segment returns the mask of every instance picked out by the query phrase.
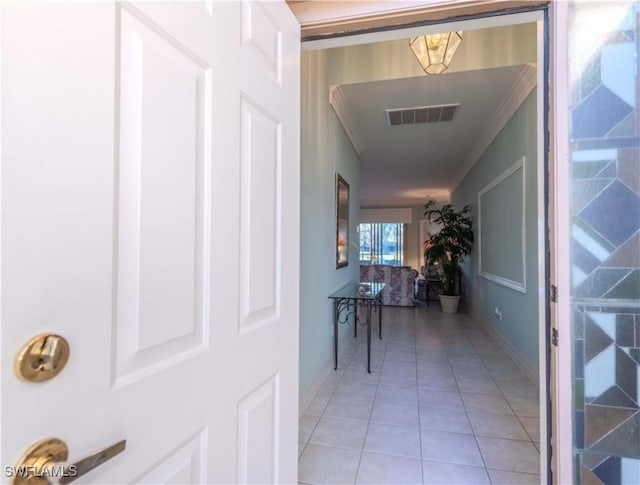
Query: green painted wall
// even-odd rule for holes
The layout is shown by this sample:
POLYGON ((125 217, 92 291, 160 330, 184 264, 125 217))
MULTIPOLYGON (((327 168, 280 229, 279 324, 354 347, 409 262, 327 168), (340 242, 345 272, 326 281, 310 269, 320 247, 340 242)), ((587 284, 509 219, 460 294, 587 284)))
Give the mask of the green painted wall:
MULTIPOLYGON (((463 299, 469 305, 472 312, 487 322, 509 342, 533 368, 539 369, 538 342, 538 296, 537 223, 538 219, 537 204, 537 160, 536 90, 524 102, 482 156, 452 193, 451 200, 458 209, 467 204, 471 205, 474 224, 474 231, 477 241, 477 196, 480 191, 524 155, 526 159, 525 175, 526 211, 526 294, 500 285, 477 275, 478 249, 476 244, 471 255, 463 265, 463 299), (495 307, 501 307, 503 314, 502 322, 493 315, 495 307)), ((505 211, 518 204, 517 198, 522 196, 511 190, 504 190, 500 204, 505 210, 483 213, 483 219, 499 227, 505 211)), ((511 259, 513 255, 490 254, 494 258, 505 257, 511 259)), ((492 252, 486 245, 482 253, 492 252)), ((493 248, 493 252, 506 250, 503 248, 493 248)), ((521 252, 517 246, 512 251, 521 252)))
MULTIPOLYGON (((350 281, 356 281, 359 277, 358 255, 354 245, 350 246, 349 266, 339 269, 335 269, 335 249, 336 237, 335 214, 335 173, 339 172, 350 185, 350 239, 357 241, 357 222, 359 218, 359 186, 360 172, 359 159, 329 102, 329 87, 334 73, 328 66, 328 50, 302 52, 301 65, 301 232, 300 335, 300 390, 302 394, 315 376, 320 372, 332 355, 332 307, 328 295, 350 281)), ((341 329, 342 335, 347 331, 346 327, 341 329)))

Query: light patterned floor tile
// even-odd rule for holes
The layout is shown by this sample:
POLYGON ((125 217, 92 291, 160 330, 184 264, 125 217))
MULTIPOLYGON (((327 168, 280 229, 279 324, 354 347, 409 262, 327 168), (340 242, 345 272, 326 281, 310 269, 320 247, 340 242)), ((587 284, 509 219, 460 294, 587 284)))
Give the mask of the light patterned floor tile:
POLYGON ((466 413, 463 409, 426 406, 420 406, 420 421, 422 429, 445 431, 468 434, 472 434, 472 430, 466 413))
POLYGON ((531 474, 525 474, 499 470, 490 470, 488 470, 492 485, 537 485, 541 484, 539 475, 531 474))
POLYGON ((413 376, 409 375, 405 375, 397 376, 386 374, 382 374, 379 383, 382 385, 401 387, 417 387, 417 378, 414 372, 413 376))
POLYGON ((420 433, 419 429, 412 427, 395 426, 375 423, 370 423, 364 446, 364 450, 368 452, 379 453, 416 458, 421 458, 421 450, 420 433))
POLYGON ((386 402, 398 404, 416 404, 418 401, 418 393, 416 387, 391 386, 389 385, 380 384, 377 389, 375 400, 378 402, 386 402))
POLYGON ((518 417, 528 435, 533 442, 538 442, 540 438, 540 418, 524 417, 518 417))
POLYGON ((318 393, 315 397, 307 407, 304 412, 308 415, 321 416, 326 408, 327 405, 331 399, 333 393, 318 393))
POLYGON ((384 324, 384 340, 372 339, 372 373, 366 373, 366 344, 364 328, 355 340, 350 328, 340 355, 339 370, 331 372, 299 421, 299 482, 307 484, 332 483, 374 483, 381 484, 414 483, 458 485, 473 484, 527 484, 539 482, 539 428, 537 390, 488 334, 466 314, 447 315, 438 309, 385 307, 383 312, 384 324))
POLYGON ((470 413, 481 412, 495 414, 502 414, 513 415, 513 411, 505 399, 501 395, 483 394, 461 392, 461 394, 465 409, 470 413))
POLYGON ((448 364, 420 364, 417 368, 418 376, 426 378, 439 377, 448 377, 453 378, 454 374, 451 368, 448 364))
POLYGON ((416 364, 409 362, 400 362, 388 361, 386 357, 382 367, 381 376, 388 377, 394 377, 399 375, 403 377, 408 376, 414 377, 416 373, 416 364))
POLYGON ((450 391, 456 391, 458 390, 456 381, 453 375, 449 376, 440 376, 426 377, 418 374, 418 387, 425 389, 439 390, 450 391))
POLYGON ((437 462, 423 461, 423 484, 430 485, 490 485, 489 477, 487 476, 487 472, 483 467, 479 467, 437 462))
POLYGON ((372 399, 376 396, 377 382, 355 382, 351 379, 347 381, 342 381, 338 386, 334 392, 334 396, 340 395, 356 397, 362 399, 372 399))
POLYGON ((535 474, 539 472, 539 464, 540 456, 538 451, 530 441, 520 441, 497 438, 481 437, 477 437, 478 442, 485 463, 487 468, 524 473, 535 474))
POLYGON ((421 461, 418 459, 388 455, 384 455, 365 452, 362 456, 356 482, 358 484, 422 484, 422 472, 421 461))
POLYGON ((298 442, 306 443, 311 435, 317 424, 320 418, 319 416, 309 415, 304 414, 299 421, 299 435, 298 442))
POLYGON ((516 397, 505 393, 505 396, 514 413, 518 416, 525 417, 539 417, 539 401, 537 397, 516 397))
POLYGON ((353 396, 336 395, 332 397, 324 411, 323 416, 327 416, 339 418, 347 418, 368 420, 370 416, 371 408, 373 404, 373 399, 363 399, 353 396))
POLYGON ((423 459, 425 460, 475 466, 483 466, 483 461, 474 436, 470 435, 437 431, 432 431, 422 430, 421 434, 423 459))
POLYGON ((529 437, 517 417, 512 415, 502 415, 486 413, 469 413, 469 419, 475 435, 482 436, 494 437, 519 440, 528 440, 529 437))
POLYGON ((298 478, 300 482, 308 484, 344 484, 355 483, 360 460, 361 452, 357 450, 324 447, 307 444, 299 460, 299 474, 298 478))
POLYGON ((496 380, 498 386, 505 395, 509 395, 514 397, 531 398, 538 400, 539 392, 538 388, 525 377, 524 379, 508 379, 504 380, 500 379, 496 380))
POLYGON ((461 392, 481 393, 484 394, 502 395, 501 391, 491 377, 481 378, 468 377, 460 378, 456 378, 457 384, 461 392))
POLYGON ((414 352, 414 362, 415 360, 415 352, 416 348, 414 343, 393 341, 388 343, 386 348, 387 352, 414 352))
POLYGON ((385 362, 403 362, 413 364, 415 368, 416 358, 415 346, 412 350, 410 344, 404 344, 406 349, 410 350, 397 350, 393 347, 387 349, 385 356, 385 362))
POLYGON ((459 392, 457 391, 446 391, 421 388, 419 391, 419 401, 421 406, 443 407, 448 408, 464 409, 463 401, 459 392))
POLYGON ((419 423, 418 403, 406 404, 397 404, 376 400, 371 415, 371 422, 386 424, 405 426, 413 426, 417 427, 419 423))
POLYGON ((325 417, 322 417, 316 426, 308 441, 309 444, 333 447, 349 448, 362 450, 367 430, 368 424, 366 420, 345 419, 325 417))
POLYGON ((486 370, 482 364, 474 363, 468 367, 458 368, 459 367, 454 368, 453 372, 454 372, 456 379, 492 379, 492 378, 488 370, 486 370))

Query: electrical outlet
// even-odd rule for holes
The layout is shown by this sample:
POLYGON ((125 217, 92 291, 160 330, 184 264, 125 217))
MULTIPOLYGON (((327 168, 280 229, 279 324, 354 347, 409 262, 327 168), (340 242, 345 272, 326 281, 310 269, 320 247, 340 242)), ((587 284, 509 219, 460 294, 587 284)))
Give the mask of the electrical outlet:
POLYGON ((496 316, 501 322, 502 320, 502 309, 499 307, 495 307, 494 312, 494 316, 496 316))

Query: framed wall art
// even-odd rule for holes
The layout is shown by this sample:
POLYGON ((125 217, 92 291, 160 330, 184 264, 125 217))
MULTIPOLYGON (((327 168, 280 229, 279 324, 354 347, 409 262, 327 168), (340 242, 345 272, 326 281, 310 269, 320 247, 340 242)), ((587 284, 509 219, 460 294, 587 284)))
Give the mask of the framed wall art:
POLYGON ((342 176, 336 173, 336 268, 341 268, 348 265, 349 253, 349 185, 342 176))

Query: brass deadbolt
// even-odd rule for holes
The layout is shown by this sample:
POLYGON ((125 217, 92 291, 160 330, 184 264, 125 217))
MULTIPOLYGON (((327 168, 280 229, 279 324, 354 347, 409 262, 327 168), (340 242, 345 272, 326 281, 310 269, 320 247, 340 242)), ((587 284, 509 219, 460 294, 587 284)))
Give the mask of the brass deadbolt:
POLYGON ((16 359, 15 368, 16 373, 19 378, 27 382, 41 382, 52 378, 59 374, 66 364, 69 356, 70 350, 68 342, 63 337, 53 334, 43 334, 35 337, 25 344, 19 353, 16 359))

